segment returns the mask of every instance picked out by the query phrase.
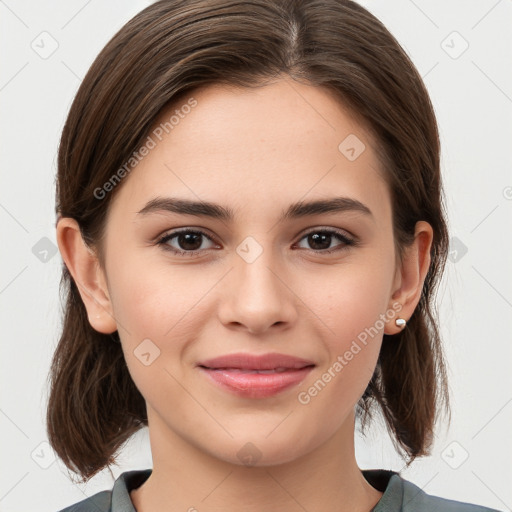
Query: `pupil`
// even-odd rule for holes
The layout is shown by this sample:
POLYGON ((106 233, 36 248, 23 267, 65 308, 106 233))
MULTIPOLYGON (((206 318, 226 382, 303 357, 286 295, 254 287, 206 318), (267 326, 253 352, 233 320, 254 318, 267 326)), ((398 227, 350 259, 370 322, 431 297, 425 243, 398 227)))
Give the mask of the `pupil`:
POLYGON ((179 240, 179 245, 182 249, 195 250, 199 249, 201 245, 201 241, 200 237, 203 235, 196 233, 191 234, 187 233, 185 234, 180 234, 178 238, 179 240), (195 242, 194 240, 195 237, 195 242))
POLYGON ((311 234, 313 235, 309 235, 310 243, 310 244, 312 248, 322 250, 320 249, 325 249, 329 248, 330 244, 330 239, 331 235, 327 234, 311 234), (314 246, 319 244, 322 245, 322 241, 324 246, 325 247, 316 247, 314 246), (329 242, 325 245, 326 240, 329 242))

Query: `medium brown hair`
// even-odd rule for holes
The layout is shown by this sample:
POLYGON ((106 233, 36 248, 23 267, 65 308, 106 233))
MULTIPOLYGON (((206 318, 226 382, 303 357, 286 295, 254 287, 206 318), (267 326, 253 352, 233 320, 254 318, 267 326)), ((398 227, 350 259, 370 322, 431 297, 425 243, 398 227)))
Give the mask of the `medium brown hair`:
MULTIPOLYGON (((434 295, 446 261, 448 240, 440 171, 440 144, 434 111, 422 79, 404 50, 378 19, 354 1, 345 0, 161 0, 144 9, 119 30, 94 61, 76 95, 63 130, 58 155, 56 214, 77 220, 85 243, 97 250, 100 263, 104 265, 102 243, 109 204, 122 182, 100 200, 97 193, 142 145, 161 111, 198 88, 220 83, 243 87, 259 87, 284 75, 332 93, 374 137, 391 196, 394 236, 398 256, 413 241, 416 221, 425 220, 434 228, 430 265, 419 302, 405 329, 392 337, 385 334, 374 374, 355 411, 364 426, 378 403, 396 449, 408 455, 407 465, 417 456, 428 455, 442 402, 449 413, 449 396, 434 295)), ((69 469, 82 476, 83 482, 116 461, 117 452, 133 433, 147 424, 146 403, 128 373, 117 331, 109 336, 92 329, 77 286, 64 263, 61 284, 64 295, 63 328, 49 374, 50 391, 47 410, 48 441, 69 469)))

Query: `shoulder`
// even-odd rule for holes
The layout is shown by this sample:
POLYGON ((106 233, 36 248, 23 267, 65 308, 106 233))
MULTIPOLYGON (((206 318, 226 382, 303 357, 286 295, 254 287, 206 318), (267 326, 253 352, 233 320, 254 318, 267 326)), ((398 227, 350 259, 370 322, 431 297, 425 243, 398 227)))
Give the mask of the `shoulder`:
POLYGON ((148 478, 152 471, 150 468, 143 470, 134 470, 125 472, 118 476, 114 483, 112 490, 105 490, 97 493, 58 512, 136 512, 130 497, 130 491, 140 486, 148 478))
POLYGON ((402 481, 402 491, 403 489, 402 500, 403 512, 418 512, 425 511, 448 512, 501 512, 496 509, 493 509, 478 505, 449 499, 431 495, 427 493, 413 483, 397 475, 402 481))
POLYGON ((110 512, 111 510, 112 491, 108 490, 105 490, 61 510, 58 512, 110 512))

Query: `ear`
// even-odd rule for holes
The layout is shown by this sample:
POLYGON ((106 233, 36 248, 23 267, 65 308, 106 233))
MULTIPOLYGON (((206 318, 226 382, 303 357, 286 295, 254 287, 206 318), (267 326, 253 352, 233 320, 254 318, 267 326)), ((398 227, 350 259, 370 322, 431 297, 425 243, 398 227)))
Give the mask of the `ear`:
POLYGON ((79 226, 75 219, 67 217, 61 217, 57 223, 57 232, 56 237, 60 253, 66 266, 75 282, 87 311, 89 322, 95 330, 108 335, 118 329, 113 314, 113 310, 104 273, 100 266, 99 261, 95 253, 83 240, 79 226))
POLYGON ((400 266, 397 270, 393 287, 394 291, 389 304, 389 308, 398 312, 386 325, 384 332, 386 334, 395 334, 403 330, 394 323, 397 318, 401 318, 407 321, 412 315, 421 297, 424 282, 430 266, 431 260, 430 252, 433 239, 433 230, 430 224, 424 221, 418 221, 415 227, 415 237, 413 243, 405 249, 402 261, 400 266))

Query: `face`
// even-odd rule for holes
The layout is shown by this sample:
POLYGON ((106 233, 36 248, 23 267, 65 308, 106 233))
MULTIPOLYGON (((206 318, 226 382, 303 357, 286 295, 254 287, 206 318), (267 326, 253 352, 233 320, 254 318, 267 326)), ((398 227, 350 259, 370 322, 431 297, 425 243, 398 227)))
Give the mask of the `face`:
MULTIPOLYGON (((156 132, 155 145, 124 180, 111 203, 105 237, 105 276, 113 312, 129 371, 147 404, 151 427, 170 434, 217 458, 240 465, 240 451, 249 441, 257 448, 261 464, 284 463, 313 450, 346 426, 374 371, 384 332, 397 316, 393 308, 396 271, 390 197, 372 140, 335 99, 322 89, 283 80, 256 90, 211 86, 192 94, 197 104, 175 119, 172 130, 156 132), (243 390, 239 393, 218 383, 198 364, 212 358, 240 352, 258 355, 276 352, 309 361, 312 366, 295 383, 271 392, 243 390), (232 218, 145 208, 154 198, 214 203, 232 218), (327 210, 296 208, 283 217, 292 205, 337 199, 342 208, 327 210)), ((165 112, 155 125, 170 118, 179 105, 165 112)), ((238 383, 232 372, 224 378, 238 383)))

